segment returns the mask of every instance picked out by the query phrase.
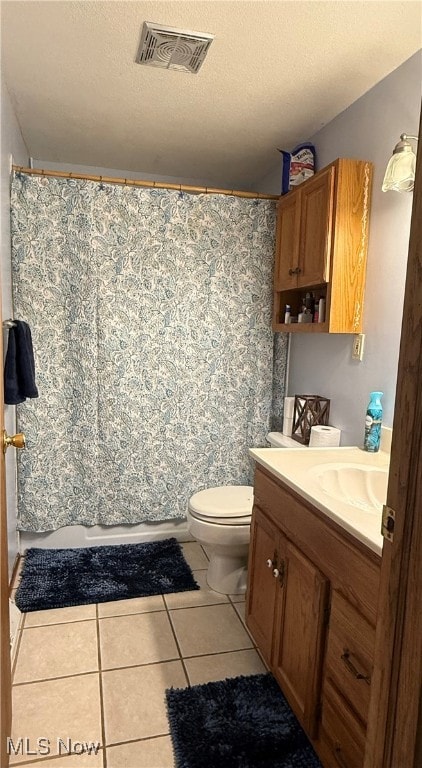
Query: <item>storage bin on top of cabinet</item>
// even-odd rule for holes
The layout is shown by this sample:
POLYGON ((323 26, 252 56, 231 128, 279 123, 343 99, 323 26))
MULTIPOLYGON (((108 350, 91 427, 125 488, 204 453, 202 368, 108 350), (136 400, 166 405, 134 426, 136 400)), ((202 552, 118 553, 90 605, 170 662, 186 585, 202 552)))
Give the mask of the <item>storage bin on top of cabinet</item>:
POLYGON ((274 288, 273 331, 298 332, 358 333, 362 331, 362 322, 373 167, 370 162, 346 159, 338 159, 282 198, 278 204, 274 288), (325 298, 325 321, 321 323, 298 323, 284 324, 285 305, 290 304, 292 316, 297 315, 307 291, 313 292, 315 298, 325 298))

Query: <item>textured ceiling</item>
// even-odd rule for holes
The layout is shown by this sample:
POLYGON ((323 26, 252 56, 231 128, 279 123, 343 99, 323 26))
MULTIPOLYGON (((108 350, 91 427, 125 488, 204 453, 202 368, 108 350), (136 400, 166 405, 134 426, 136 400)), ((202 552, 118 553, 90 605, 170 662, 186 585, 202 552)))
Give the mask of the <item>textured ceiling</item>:
POLYGON ((276 147, 291 149, 298 141, 305 140, 413 54, 421 45, 421 4, 417 2, 357 2, 257 1, 126 2, 31 2, 2 1, 2 53, 4 74, 30 156, 49 161, 90 165, 208 180, 210 184, 247 189, 277 163, 276 147), (143 20, 216 35, 200 72, 196 75, 141 66, 135 62, 143 20))

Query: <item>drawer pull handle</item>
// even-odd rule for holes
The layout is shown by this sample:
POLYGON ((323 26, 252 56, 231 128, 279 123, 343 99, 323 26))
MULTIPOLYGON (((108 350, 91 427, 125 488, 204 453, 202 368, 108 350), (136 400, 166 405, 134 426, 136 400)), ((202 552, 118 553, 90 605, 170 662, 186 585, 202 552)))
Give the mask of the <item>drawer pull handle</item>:
POLYGON ((362 673, 358 671, 358 670, 353 663, 350 658, 351 654, 346 648, 341 656, 341 658, 344 663, 346 667, 356 679, 363 680, 369 685, 371 681, 369 676, 362 673))

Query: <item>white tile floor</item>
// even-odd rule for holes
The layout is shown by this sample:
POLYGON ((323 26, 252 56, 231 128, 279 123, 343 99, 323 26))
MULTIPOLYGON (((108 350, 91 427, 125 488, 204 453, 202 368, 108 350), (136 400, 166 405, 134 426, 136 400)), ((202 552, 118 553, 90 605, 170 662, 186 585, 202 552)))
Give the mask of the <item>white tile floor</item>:
POLYGON ((49 757, 25 754, 11 757, 11 765, 32 765, 47 768, 173 768, 174 762, 165 703, 165 688, 182 687, 238 675, 264 672, 265 668, 244 623, 244 596, 223 596, 209 589, 205 579, 208 560, 204 551, 196 542, 183 544, 184 553, 201 590, 93 605, 36 612, 25 615, 14 665, 13 690, 13 744, 21 737, 27 738, 31 750, 35 751, 37 737, 49 738, 52 750, 49 757), (76 751, 82 749, 75 742, 101 742, 101 747, 97 755, 78 754, 57 756, 56 744, 59 737, 66 745, 71 738, 76 751))

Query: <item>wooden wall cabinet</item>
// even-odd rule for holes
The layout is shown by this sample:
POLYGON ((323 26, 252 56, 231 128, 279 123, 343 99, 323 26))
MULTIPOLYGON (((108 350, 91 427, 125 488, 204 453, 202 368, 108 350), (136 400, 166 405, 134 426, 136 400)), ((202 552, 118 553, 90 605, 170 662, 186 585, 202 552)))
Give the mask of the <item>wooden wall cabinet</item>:
POLYGON ((373 659, 380 558, 260 467, 256 468, 247 597, 247 624, 268 665, 326 768, 362 768, 373 659))
POLYGON ((278 205, 274 286, 273 331, 302 332, 359 333, 362 329, 362 321, 372 178, 372 164, 365 161, 338 159, 280 199, 278 205), (297 316, 307 291, 312 292, 316 298, 325 298, 325 319, 324 323, 302 323, 284 324, 285 304, 291 305, 291 314, 297 316))

